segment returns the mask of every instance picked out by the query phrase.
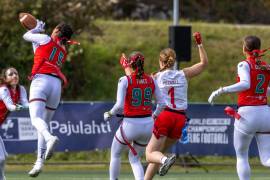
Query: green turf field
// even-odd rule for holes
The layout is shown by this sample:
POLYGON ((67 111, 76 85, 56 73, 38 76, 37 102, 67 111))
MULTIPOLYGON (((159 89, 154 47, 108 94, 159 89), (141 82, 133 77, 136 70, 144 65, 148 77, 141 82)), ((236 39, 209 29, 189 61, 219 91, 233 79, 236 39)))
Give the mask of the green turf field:
MULTIPOLYGON (((91 171, 87 172, 82 172, 71 171, 67 172, 46 172, 42 173, 39 177, 35 178, 29 178, 25 172, 8 172, 6 175, 7 180, 29 180, 33 179, 42 180, 91 180, 108 179, 108 175, 107 172, 95 172, 91 171)), ((207 173, 201 172, 179 173, 172 172, 163 177, 156 176, 154 179, 165 180, 169 179, 192 180, 236 180, 238 179, 235 173, 231 172, 217 172, 219 173, 213 172, 207 173)), ((255 173, 251 176, 253 180, 269 180, 270 176, 270 173, 255 173)), ((122 173, 119 179, 121 180, 125 180, 134 179, 131 173, 122 173)))
MULTIPOLYGON (((32 178, 28 177, 27 172, 28 169, 24 171, 20 170, 13 170, 15 169, 7 170, 6 175, 7 180, 29 180, 33 179, 42 180, 97 180, 108 179, 108 172, 106 167, 102 170, 96 170, 90 167, 89 166, 89 170, 80 167, 80 165, 76 171, 76 167, 71 170, 61 170, 61 167, 54 166, 49 168, 45 168, 44 172, 40 176, 36 178, 32 178)), ((174 167, 166 176, 162 177, 157 175, 154 179, 161 180, 171 180, 175 179, 184 180, 238 180, 234 167, 214 168, 210 168, 207 174, 203 169, 197 168, 191 168, 185 169, 181 167, 174 167)), ((252 176, 251 180, 270 180, 270 170, 266 168, 258 167, 252 167, 252 176)), ((125 168, 121 172, 120 180, 130 180, 134 179, 133 175, 129 168, 125 168)))

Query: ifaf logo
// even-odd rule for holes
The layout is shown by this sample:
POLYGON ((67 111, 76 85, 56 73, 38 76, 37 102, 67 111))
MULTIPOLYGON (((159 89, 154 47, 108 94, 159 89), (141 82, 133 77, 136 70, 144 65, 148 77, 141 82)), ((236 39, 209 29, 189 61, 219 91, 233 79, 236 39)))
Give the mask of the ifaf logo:
POLYGON ((7 118, 5 122, 2 125, 0 129, 1 136, 3 139, 4 140, 17 140, 19 138, 18 127, 18 119, 16 118, 7 118))

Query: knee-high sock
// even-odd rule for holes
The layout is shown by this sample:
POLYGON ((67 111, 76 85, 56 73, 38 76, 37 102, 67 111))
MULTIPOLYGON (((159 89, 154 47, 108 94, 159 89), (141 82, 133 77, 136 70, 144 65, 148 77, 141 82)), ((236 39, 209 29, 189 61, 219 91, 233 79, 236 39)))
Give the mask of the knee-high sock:
POLYGON ((40 132, 36 132, 38 133, 38 137, 37 150, 37 161, 41 161, 43 162, 45 158, 46 144, 46 142, 43 136, 40 132))
POLYGON ((5 166, 5 157, 0 157, 0 180, 5 180, 5 176, 4 172, 5 166))
POLYGON ((131 165, 133 172, 134 175, 136 180, 143 180, 144 178, 144 172, 143 167, 140 160, 140 156, 143 151, 145 147, 140 146, 136 144, 133 144, 133 146, 138 154, 135 157, 131 151, 129 151, 129 161, 131 165))
POLYGON ((121 153, 122 151, 125 147, 125 145, 123 145, 116 140, 116 138, 114 138, 112 143, 111 150, 110 168, 110 180, 114 180, 118 179, 120 171, 121 165, 121 153))
POLYGON ((32 125, 36 128, 38 132, 40 132, 46 141, 47 142, 52 136, 48 129, 48 126, 45 120, 44 119, 44 114, 43 114, 45 111, 45 103, 41 101, 34 101, 29 104, 29 108, 32 125))
POLYGON ((242 133, 235 129, 234 132, 234 147, 236 152, 237 162, 237 171, 239 178, 239 180, 250 180, 250 167, 248 159, 248 150, 253 136, 242 133))

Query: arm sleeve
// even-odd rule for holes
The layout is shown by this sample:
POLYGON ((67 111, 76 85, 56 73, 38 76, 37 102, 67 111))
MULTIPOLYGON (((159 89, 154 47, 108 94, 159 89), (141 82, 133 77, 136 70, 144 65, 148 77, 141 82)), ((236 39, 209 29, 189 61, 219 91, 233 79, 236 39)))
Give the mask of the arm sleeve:
POLYGON ((268 84, 267 91, 267 96, 270 96, 270 84, 268 84))
POLYGON ((26 91, 24 87, 22 86, 20 86, 20 101, 21 105, 25 108, 28 108, 29 106, 29 104, 26 91))
POLYGON ((240 62, 238 65, 237 69, 238 71, 238 75, 240 79, 240 81, 234 84, 229 86, 223 87, 224 92, 229 93, 238 92, 246 90, 250 88, 250 68, 247 62, 240 62))
POLYGON ((164 109, 166 105, 161 92, 158 86, 156 81, 154 79, 155 86, 155 90, 154 94, 156 99, 156 103, 157 103, 156 109, 153 114, 156 116, 158 116, 163 109, 164 109))
POLYGON ((35 52, 36 48, 40 45, 43 45, 48 43, 48 41, 49 43, 51 39, 48 35, 44 34, 37 33, 31 32, 34 30, 30 30, 26 32, 23 36, 24 40, 31 42, 32 42, 32 44, 34 52, 35 52))
POLYGON ((23 36, 24 40, 34 43, 41 45, 46 44, 50 41, 51 38, 47 35, 46 34, 34 33, 30 30, 26 32, 23 36))
POLYGON ((0 87, 0 99, 2 100, 9 111, 15 111, 16 109, 16 107, 13 102, 10 95, 9 91, 7 87, 0 87))
POLYGON ((116 115, 118 113, 122 114, 123 112, 125 96, 126 96, 126 90, 128 86, 128 81, 126 77, 124 76, 119 79, 117 91, 117 99, 115 104, 111 110, 110 111, 110 112, 112 115, 116 115))

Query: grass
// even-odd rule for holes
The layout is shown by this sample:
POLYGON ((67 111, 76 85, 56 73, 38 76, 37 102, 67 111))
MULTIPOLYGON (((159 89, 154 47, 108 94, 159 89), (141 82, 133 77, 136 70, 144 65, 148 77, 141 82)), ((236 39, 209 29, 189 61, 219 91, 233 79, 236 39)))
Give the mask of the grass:
MULTIPOLYGON (((62 167, 54 166, 45 166, 44 172, 36 179, 41 180, 97 180, 108 179, 108 166, 104 166, 101 170, 100 167, 88 166, 71 166, 66 170, 67 166, 62 167)), ((185 169, 178 166, 174 166, 169 172, 166 176, 162 177, 156 175, 154 179, 161 180, 172 180, 176 179, 191 180, 238 180, 234 167, 227 167, 220 169, 213 168, 209 167, 209 171, 207 174, 203 169, 197 168, 189 168, 185 169)), ((27 171, 32 167, 24 166, 24 168, 20 167, 19 170, 12 169, 9 165, 7 168, 6 176, 8 180, 28 180, 33 179, 27 176, 27 171)), ((260 167, 252 167, 252 180, 265 180, 269 179, 270 173, 268 169, 260 167)), ((130 168, 126 166, 124 166, 121 171, 119 179, 124 180, 134 179, 133 175, 130 168)))
MULTIPOLYGON (((114 100, 116 92, 118 78, 123 75, 123 71, 118 63, 118 60, 122 52, 128 54, 132 51, 137 50, 142 51, 145 56, 145 68, 146 72, 150 73, 158 70, 158 57, 160 50, 168 46, 168 27, 172 23, 169 21, 111 21, 99 20, 95 23, 100 27, 103 32, 103 36, 95 37, 94 43, 90 43, 86 40, 81 40, 85 51, 85 56, 83 60, 85 69, 89 69, 84 73, 87 78, 84 84, 85 89, 90 89, 91 94, 87 92, 83 100, 114 100)), ((209 58, 209 65, 205 72, 199 76, 189 81, 189 102, 206 102, 211 92, 221 86, 229 85, 236 82, 236 71, 237 63, 245 58, 242 53, 242 40, 245 35, 256 35, 260 37, 262 41, 262 48, 269 48, 270 40, 270 27, 257 25, 240 25, 217 23, 209 23, 199 22, 181 21, 180 25, 188 25, 192 26, 192 32, 201 31, 203 38, 203 43, 209 58)), ((192 40, 192 60, 189 62, 180 62, 180 69, 189 66, 199 61, 199 56, 197 48, 192 40)), ((217 98, 217 103, 236 103, 236 95, 224 95, 217 98)), ((264 58, 269 60, 269 54, 264 58)))
MULTIPOLYGON (((205 156, 201 157, 196 157, 198 161, 202 164, 203 168, 193 165, 184 167, 180 165, 181 159, 177 159, 177 164, 172 167, 167 175, 163 177, 155 176, 155 179, 160 180, 170 179, 172 180, 176 179, 191 180, 238 180, 235 168, 235 157, 205 156)), ((69 158, 65 161, 59 159, 61 153, 56 153, 57 156, 50 160, 44 167, 43 171, 37 179, 40 180, 95 180, 109 179, 109 162, 107 158, 102 159, 106 161, 100 164, 97 162, 90 162, 86 160, 81 160, 80 163, 75 163, 69 158)), ((29 164, 29 160, 33 162, 29 157, 23 162, 28 164, 14 164, 14 160, 10 158, 6 167, 6 175, 8 180, 29 180, 34 178, 28 177, 27 172, 32 168, 32 164, 29 164)), ((258 157, 254 157, 250 159, 252 172, 252 176, 251 180, 264 180, 269 179, 270 175, 269 169, 261 166, 258 157)), ((122 160, 121 173, 119 179, 124 180, 134 179, 130 165, 129 165, 125 154, 123 154, 122 160)), ((188 156, 184 156, 186 163, 192 163, 191 159, 188 159, 188 156)), ((69 157, 70 157, 76 154, 71 153, 69 157)), ((94 157, 97 154, 90 153, 94 157)), ((144 160, 142 164, 146 164, 144 160)), ((89 153, 85 152, 88 156, 89 153)), ((96 157, 94 158, 98 159, 100 158, 96 157)))

